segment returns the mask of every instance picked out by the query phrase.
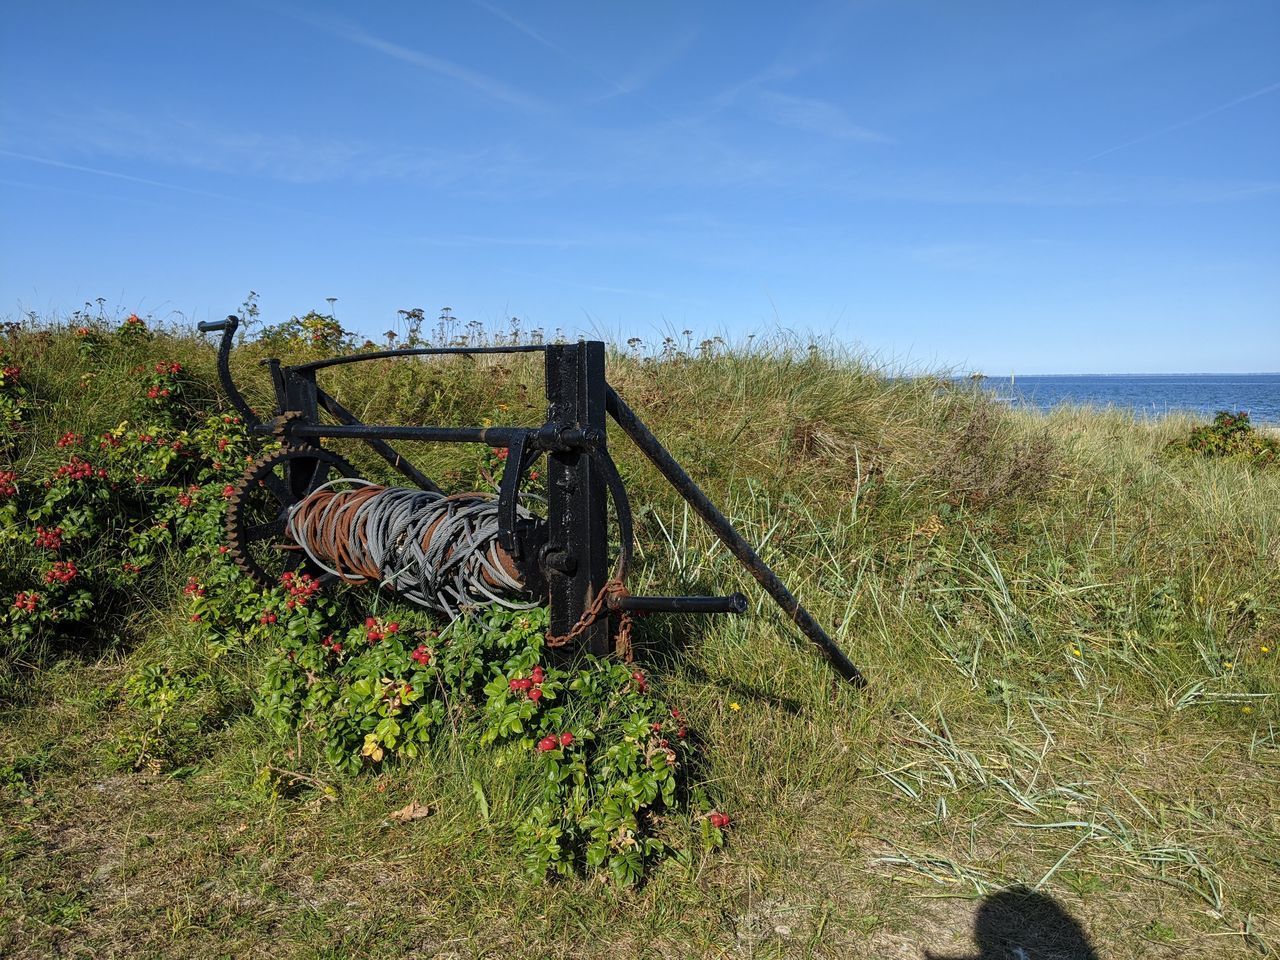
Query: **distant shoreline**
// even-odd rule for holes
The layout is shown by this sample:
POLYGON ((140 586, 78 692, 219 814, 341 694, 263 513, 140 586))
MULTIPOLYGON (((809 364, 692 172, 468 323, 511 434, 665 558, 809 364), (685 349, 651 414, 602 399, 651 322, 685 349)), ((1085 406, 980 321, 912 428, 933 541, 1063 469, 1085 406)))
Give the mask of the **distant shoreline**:
POLYGON ((1246 412, 1255 424, 1280 425, 1280 374, 1201 374, 1066 374, 1013 376, 1009 378, 971 377, 971 381, 989 394, 1015 407, 1048 412, 1061 405, 1126 410, 1137 416, 1153 418, 1184 416, 1207 420, 1220 411, 1246 412))
POLYGON ((975 373, 964 375, 956 375, 952 379, 963 380, 980 378, 990 380, 1069 378, 1088 378, 1092 379, 1109 378, 1149 379, 1160 378, 1237 378, 1280 377, 1280 371, 1257 371, 1253 372, 1229 373, 1196 372, 1186 373, 1024 373, 997 374, 975 373))

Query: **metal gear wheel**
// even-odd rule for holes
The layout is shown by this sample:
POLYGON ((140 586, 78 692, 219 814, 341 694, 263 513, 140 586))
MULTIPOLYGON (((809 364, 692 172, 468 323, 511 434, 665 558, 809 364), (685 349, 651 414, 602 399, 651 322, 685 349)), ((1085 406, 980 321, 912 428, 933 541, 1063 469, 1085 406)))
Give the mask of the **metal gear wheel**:
POLYGON ((313 568, 300 547, 287 541, 286 525, 289 509, 324 483, 343 477, 356 478, 359 474, 348 461, 333 452, 318 447, 292 446, 260 457, 250 464, 229 498, 226 520, 229 554, 239 567, 265 590, 278 585, 282 574, 289 571, 308 572, 323 582, 331 581, 333 576, 313 568))

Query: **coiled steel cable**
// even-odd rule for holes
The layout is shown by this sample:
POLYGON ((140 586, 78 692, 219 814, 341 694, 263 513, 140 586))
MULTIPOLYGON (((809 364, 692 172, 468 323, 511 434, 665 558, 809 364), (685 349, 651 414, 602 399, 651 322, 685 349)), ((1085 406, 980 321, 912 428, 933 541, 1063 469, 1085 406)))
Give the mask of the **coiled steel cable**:
MULTIPOLYGON (((428 491, 382 486, 355 478, 339 478, 322 485, 289 510, 287 532, 317 567, 349 583, 378 582, 410 601, 455 619, 463 609, 495 605, 513 609, 530 609, 539 603, 528 599, 517 569, 498 543, 498 501, 492 495, 476 493, 445 495, 428 491)), ((529 520, 533 514, 517 505, 517 516, 529 520)))

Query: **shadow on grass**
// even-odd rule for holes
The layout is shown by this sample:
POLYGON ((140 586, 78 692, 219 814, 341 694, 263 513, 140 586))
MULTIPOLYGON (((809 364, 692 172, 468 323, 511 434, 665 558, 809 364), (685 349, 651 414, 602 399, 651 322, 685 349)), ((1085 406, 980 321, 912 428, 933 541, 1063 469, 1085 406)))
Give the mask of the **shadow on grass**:
POLYGON ((1014 887, 985 897, 975 915, 973 936, 979 951, 976 955, 946 955, 925 951, 925 956, 931 960, 1098 960, 1098 955, 1082 925, 1053 898, 1025 887, 1014 887))
POLYGON ((16 708, 42 695, 40 681, 43 673, 58 663, 92 663, 110 652, 126 653, 136 645, 138 638, 133 632, 127 614, 130 598, 126 592, 116 589, 106 589, 94 600, 94 621, 87 623, 70 623, 61 631, 36 638, 25 646, 11 645, 0 653, 0 708, 16 708))
MULTIPOLYGON (((687 615, 653 614, 634 617, 635 631, 632 639, 633 653, 637 662, 644 662, 659 676, 679 671, 692 681, 723 690, 728 700, 742 700, 771 705, 794 716, 804 709, 799 701, 769 693, 755 686, 722 676, 714 676, 697 664, 691 654, 707 628, 709 619, 733 614, 687 615)), ((682 578, 671 585, 663 584, 676 595, 712 596, 722 592, 723 584, 713 584, 705 578, 682 578)))
POLYGON ((683 664, 683 673, 690 679, 696 682, 724 690, 729 700, 744 700, 760 704, 766 704, 791 715, 799 715, 805 707, 797 700, 768 693, 753 685, 723 678, 714 677, 691 661, 686 660, 683 664))

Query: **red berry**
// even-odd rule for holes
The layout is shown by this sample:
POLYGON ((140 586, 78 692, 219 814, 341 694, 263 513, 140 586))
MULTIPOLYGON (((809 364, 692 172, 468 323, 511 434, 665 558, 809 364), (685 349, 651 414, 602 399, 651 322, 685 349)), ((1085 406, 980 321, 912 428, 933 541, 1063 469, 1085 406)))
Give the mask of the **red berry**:
POLYGON ((542 683, 545 676, 543 669, 540 665, 536 665, 532 671, 531 678, 534 683, 542 683))
POLYGON ((527 695, 529 699, 536 702, 542 698, 542 692, 539 688, 534 688, 529 691, 527 695))
POLYGON ((555 737, 549 735, 544 737, 538 742, 537 747, 540 752, 547 752, 557 748, 558 742, 555 737))
POLYGON ((574 741, 574 735, 570 732, 566 731, 561 734, 559 738, 559 742, 560 746, 565 747, 570 746, 574 741))

